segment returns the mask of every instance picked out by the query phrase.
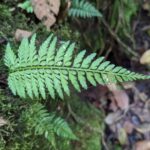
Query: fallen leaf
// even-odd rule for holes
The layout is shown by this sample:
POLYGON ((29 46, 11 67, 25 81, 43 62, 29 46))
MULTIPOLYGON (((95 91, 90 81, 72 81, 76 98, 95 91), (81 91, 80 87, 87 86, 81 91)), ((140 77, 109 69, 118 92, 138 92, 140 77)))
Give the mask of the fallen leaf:
POLYGON ((116 101, 114 97, 110 96, 109 99, 110 97, 111 101, 109 108, 111 110, 114 112, 116 112, 118 109, 118 105, 117 107, 116 101))
POLYGON ((60 6, 60 0, 31 0, 34 12, 37 18, 42 21, 45 26, 49 29, 51 26, 55 24, 56 20, 56 16, 58 15, 60 6))
POLYGON ((6 125, 7 123, 7 121, 2 118, 4 117, 0 117, 0 127, 6 125))
POLYGON ((145 0, 143 6, 142 6, 144 10, 150 11, 150 4, 149 0, 145 0))
POLYGON ((32 32, 20 29, 17 29, 15 33, 15 37, 16 41, 20 41, 24 38, 27 38, 31 36, 32 34, 32 32))
POLYGON ((106 118, 105 119, 106 124, 110 125, 113 124, 119 120, 122 113, 120 112, 122 111, 118 111, 113 113, 108 114, 106 118))
POLYGON ((115 84, 111 84, 109 85, 108 86, 109 90, 111 91, 115 99, 118 106, 121 110, 128 110, 129 106, 129 98, 127 94, 124 90, 118 89, 116 85, 115 84))
POLYGON ((135 128, 138 132, 143 133, 150 132, 150 123, 148 122, 144 122, 146 123, 143 123, 136 127, 135 128))
POLYGON ((148 50, 141 56, 140 61, 140 63, 143 64, 150 64, 150 50, 148 50))
POLYGON ((150 150, 150 141, 140 141, 136 143, 135 148, 136 146, 135 150, 150 150))
POLYGON ((128 139, 127 138, 127 134, 124 128, 119 128, 118 131, 118 139, 121 145, 125 145, 127 143, 128 139))

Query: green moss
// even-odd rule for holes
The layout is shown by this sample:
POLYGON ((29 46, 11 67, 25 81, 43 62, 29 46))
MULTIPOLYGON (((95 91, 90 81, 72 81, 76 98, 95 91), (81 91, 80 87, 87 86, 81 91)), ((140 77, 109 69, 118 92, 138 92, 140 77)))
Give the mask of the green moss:
MULTIPOLYGON (((74 121, 71 121, 73 131, 78 138, 80 140, 72 142, 68 147, 68 149, 65 147, 65 150, 102 150, 101 141, 101 133, 103 133, 104 127, 103 117, 103 113, 101 112, 89 103, 79 99, 78 97, 75 97, 68 101, 70 101, 70 109, 69 111, 70 115, 70 119, 72 116, 74 121)), ((60 149, 63 150, 64 150, 64 149, 60 149)))

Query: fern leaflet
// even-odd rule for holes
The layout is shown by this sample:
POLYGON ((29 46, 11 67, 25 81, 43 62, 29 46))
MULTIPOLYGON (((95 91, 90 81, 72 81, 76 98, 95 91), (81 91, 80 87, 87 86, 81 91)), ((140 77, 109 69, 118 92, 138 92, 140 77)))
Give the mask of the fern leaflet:
POLYGON ((139 79, 149 79, 150 77, 129 71, 127 69, 120 67, 116 67, 108 61, 104 61, 104 57, 102 57, 95 59, 96 55, 95 53, 90 54, 89 56, 85 57, 86 51, 84 50, 82 51, 73 58, 73 51, 75 47, 75 43, 71 44, 69 41, 63 43, 59 48, 57 45, 57 38, 51 34, 48 38, 40 47, 38 53, 35 46, 35 39, 36 35, 33 35, 29 43, 28 38, 22 41, 18 51, 18 56, 15 55, 9 44, 7 46, 4 61, 5 59, 5 65, 9 67, 9 71, 8 84, 14 95, 18 95, 23 98, 27 98, 27 94, 31 98, 39 98, 40 95, 45 100, 48 92, 54 100, 56 93, 58 94, 60 98, 64 99, 64 91, 68 96, 70 95, 69 80, 77 91, 81 91, 81 87, 87 90, 88 86, 87 81, 89 81, 92 85, 114 83, 127 81, 131 81, 139 79))

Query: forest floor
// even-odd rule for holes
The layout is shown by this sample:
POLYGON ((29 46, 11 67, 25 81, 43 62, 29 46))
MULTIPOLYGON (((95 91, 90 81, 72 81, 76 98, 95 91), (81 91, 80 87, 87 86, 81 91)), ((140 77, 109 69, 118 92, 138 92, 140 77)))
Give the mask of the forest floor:
MULTIPOLYGON (((150 49, 150 9, 148 10, 143 7, 138 10, 138 13, 133 18, 131 24, 132 36, 121 37, 128 47, 132 47, 134 52, 137 56, 128 55, 125 51, 126 51, 122 44, 118 43, 114 37, 109 32, 107 27, 102 25, 97 19, 91 19, 91 21, 78 19, 73 20, 65 18, 65 14, 59 18, 49 31, 32 13, 28 13, 15 5, 19 3, 19 0, 15 0, 11 2, 8 0, 3 0, 0 3, 0 96, 1 94, 0 103, 0 118, 3 117, 12 120, 11 126, 7 127, 7 123, 3 130, 0 123, 0 136, 4 137, 8 143, 12 140, 15 126, 17 126, 15 121, 18 117, 18 113, 14 113, 17 108, 19 113, 24 105, 25 104, 16 102, 20 98, 13 97, 7 87, 7 68, 4 66, 3 59, 5 48, 7 42, 14 43, 14 49, 18 47, 21 38, 31 33, 37 33, 40 42, 48 36, 52 32, 58 36, 60 41, 63 40, 70 40, 76 42, 79 49, 86 48, 88 49, 88 53, 92 52, 96 52, 100 55, 104 55, 108 61, 109 60, 117 65, 122 66, 133 71, 145 74, 150 74, 150 53, 143 61, 142 55, 150 49), (102 30, 98 30, 100 25, 102 26, 102 30), (18 33, 20 29, 22 33, 16 34, 18 33), (99 37, 103 34, 101 38, 99 37)), ((100 86, 94 87, 90 86, 88 90, 84 90, 79 94, 75 93, 71 98, 70 106, 67 111, 63 115, 67 114, 66 118, 74 128, 77 136, 83 140, 77 142, 73 142, 74 148, 73 150, 99 150, 100 148, 106 150, 149 150, 150 148, 150 81, 146 80, 147 81, 139 81, 117 84, 110 84, 106 86, 98 85, 100 86)), ((64 107, 61 101, 58 106, 64 107)))

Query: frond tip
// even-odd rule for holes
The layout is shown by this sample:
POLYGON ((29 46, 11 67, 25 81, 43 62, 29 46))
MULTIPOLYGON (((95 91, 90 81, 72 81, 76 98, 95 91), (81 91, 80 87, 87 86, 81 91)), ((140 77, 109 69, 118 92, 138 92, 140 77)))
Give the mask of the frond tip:
POLYGON ((80 91, 82 86, 85 90, 88 87, 87 82, 88 80, 92 85, 114 83, 127 81, 131 81, 139 79, 149 79, 150 77, 129 71, 127 69, 120 67, 116 67, 108 61, 104 61, 104 57, 100 57, 95 60, 96 54, 94 53, 90 54, 89 56, 85 57, 86 51, 84 50, 82 51, 73 58, 73 53, 75 46, 74 42, 72 45, 69 41, 62 43, 58 49, 57 38, 51 34, 45 42, 40 46, 39 51, 36 50, 35 41, 37 36, 33 35, 29 43, 28 39, 23 39, 20 46, 18 50, 18 56, 15 55, 9 44, 7 46, 4 61, 5 59, 5 65, 9 67, 9 71, 8 84, 14 95, 18 95, 21 97, 25 98, 28 96, 31 98, 39 97, 40 96, 45 100, 48 92, 54 100, 56 93, 63 99, 64 95, 64 91, 68 95, 70 95, 69 82, 70 81, 76 90, 80 91))
POLYGON ((72 0, 72 4, 70 9, 69 12, 69 16, 76 17, 88 18, 95 17, 102 17, 102 15, 93 5, 88 2, 84 0, 72 0))

